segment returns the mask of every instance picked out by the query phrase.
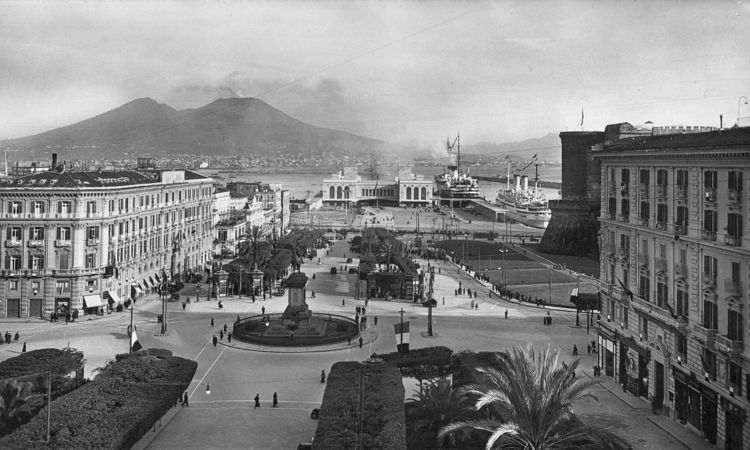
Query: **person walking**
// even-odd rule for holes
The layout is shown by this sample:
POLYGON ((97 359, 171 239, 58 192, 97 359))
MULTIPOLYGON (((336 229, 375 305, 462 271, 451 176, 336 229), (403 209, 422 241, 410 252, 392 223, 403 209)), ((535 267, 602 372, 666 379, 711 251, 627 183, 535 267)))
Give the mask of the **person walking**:
POLYGON ((185 391, 183 397, 182 406, 185 407, 189 407, 189 403, 188 398, 189 398, 188 393, 189 392, 185 391))
POLYGON ((18 330, 15 334, 14 339, 14 340, 16 344, 19 340, 20 336, 18 330))
POLYGON ((274 392, 273 397, 273 407, 278 407, 278 399, 277 394, 278 393, 274 392))
POLYGON ((224 334, 222 330, 220 330, 219 333, 219 339, 222 340, 223 340, 224 334))
POLYGON ((321 376, 320 381, 321 383, 325 383, 326 379, 325 369, 321 371, 321 376))
POLYGON ((231 343, 232 337, 231 331, 227 333, 228 342, 231 343))
POLYGON ((578 354, 578 350, 576 345, 574 343, 573 348, 573 352, 571 353, 575 356, 579 355, 578 354))
POLYGON ((363 346, 363 339, 360 335, 359 341, 358 339, 359 344, 359 348, 362 348, 363 346))
POLYGON ((508 317, 508 311, 506 308, 504 315, 504 316, 507 321, 508 317))
POLYGON ((225 334, 227 331, 227 324, 225 323, 223 327, 223 330, 225 334))
POLYGON ((373 322, 374 320, 374 325, 377 326, 378 320, 378 316, 374 316, 373 322))
POLYGON ((183 302, 182 307, 183 311, 187 310, 186 309, 186 304, 187 303, 183 302))
POLYGON ((218 342, 218 340, 216 336, 217 335, 213 335, 212 342, 213 342, 213 346, 216 347, 218 342))
POLYGON ((348 336, 348 345, 351 345, 351 336, 348 336))
POLYGON ((342 299, 342 307, 345 306, 345 299, 342 299))
POLYGON ((587 344, 587 354, 590 355, 591 353, 591 346, 590 344, 591 343, 587 344))
POLYGON ((258 393, 256 393, 256 395, 254 398, 254 409, 259 408, 260 408, 260 398, 258 393))
POLYGON ((211 318, 211 322, 209 323, 211 323, 211 327, 215 326, 214 325, 214 318, 211 318))

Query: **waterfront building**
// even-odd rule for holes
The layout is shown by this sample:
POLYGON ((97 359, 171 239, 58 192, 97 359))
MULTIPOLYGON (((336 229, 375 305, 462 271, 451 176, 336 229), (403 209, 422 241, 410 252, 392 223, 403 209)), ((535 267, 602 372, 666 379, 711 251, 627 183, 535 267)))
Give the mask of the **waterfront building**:
POLYGON ((348 207, 355 206, 359 204, 377 204, 405 206, 427 206, 433 204, 432 180, 426 179, 421 175, 413 174, 411 166, 399 167, 399 174, 393 181, 379 180, 364 180, 357 172, 357 167, 346 167, 338 173, 323 181, 323 204, 327 206, 348 207))
POLYGON ((595 146, 591 153, 601 165, 600 185, 601 315, 598 338, 599 362, 605 375, 612 377, 634 395, 647 399, 666 416, 678 421, 719 447, 737 449, 750 447, 750 422, 746 419, 750 406, 750 348, 744 343, 748 341, 750 280, 750 228, 748 224, 750 201, 750 128, 731 129, 677 134, 654 133, 595 146))
POLYGON ((51 313, 77 310, 82 313, 98 313, 146 290, 153 289, 167 278, 172 280, 203 271, 212 258, 212 216, 213 188, 211 179, 186 170, 157 170, 145 169, 116 171, 70 172, 58 167, 53 156, 53 170, 26 175, 0 183, 0 246, 2 265, 0 272, 0 317, 50 317, 51 313))
POLYGON ((288 228, 290 217, 290 196, 288 190, 284 190, 280 184, 269 184, 258 181, 254 182, 235 181, 227 183, 227 187, 233 195, 240 195, 260 202, 263 212, 263 235, 268 239, 275 239, 284 234, 288 228))

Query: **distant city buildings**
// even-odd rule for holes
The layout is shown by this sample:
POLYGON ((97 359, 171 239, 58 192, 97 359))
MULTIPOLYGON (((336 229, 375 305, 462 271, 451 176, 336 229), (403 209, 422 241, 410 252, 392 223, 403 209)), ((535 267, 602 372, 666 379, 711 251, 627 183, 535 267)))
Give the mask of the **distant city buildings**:
MULTIPOLYGON (((746 345, 750 320, 750 228, 748 224, 750 201, 750 127, 707 131, 697 126, 678 134, 664 134, 662 130, 612 141, 605 134, 561 133, 565 153, 566 139, 577 140, 576 159, 600 168, 598 181, 588 175, 587 187, 577 183, 572 196, 587 208, 598 194, 600 214, 601 315, 599 334, 599 358, 603 373, 619 382, 628 392, 651 400, 656 408, 664 408, 665 414, 701 434, 706 440, 723 448, 747 448, 750 444, 750 348, 746 345)), ((563 178, 563 200, 569 199, 563 178)))
POLYGON ((411 167, 399 167, 399 176, 393 181, 374 179, 364 180, 357 172, 357 167, 345 167, 342 171, 323 180, 323 204, 329 206, 354 206, 362 203, 375 204, 380 202, 384 204, 406 206, 424 206, 431 205, 433 201, 433 180, 413 173, 411 167))

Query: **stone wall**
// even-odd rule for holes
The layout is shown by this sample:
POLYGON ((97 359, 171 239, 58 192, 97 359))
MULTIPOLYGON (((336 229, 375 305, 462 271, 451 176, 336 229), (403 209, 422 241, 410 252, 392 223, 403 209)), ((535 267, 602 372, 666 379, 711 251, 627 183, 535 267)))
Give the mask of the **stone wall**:
POLYGON ((574 200, 549 201, 552 212, 552 217, 546 229, 539 246, 540 250, 545 253, 593 257, 599 259, 598 237, 599 227, 598 218, 600 205, 574 200))

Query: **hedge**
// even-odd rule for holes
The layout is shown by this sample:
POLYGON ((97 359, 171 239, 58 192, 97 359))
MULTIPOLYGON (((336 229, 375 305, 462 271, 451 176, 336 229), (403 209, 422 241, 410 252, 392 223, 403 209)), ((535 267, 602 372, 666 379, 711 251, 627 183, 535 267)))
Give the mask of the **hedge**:
POLYGON ((361 448, 365 449, 406 450, 406 435, 404 409, 404 389, 399 371, 395 366, 383 363, 338 362, 332 366, 321 406, 319 419, 313 443, 313 450, 331 450, 361 448))
POLYGON ((21 377, 21 381, 31 381, 34 385, 34 392, 47 392, 47 373, 51 368, 53 375, 51 388, 53 399, 75 389, 83 383, 84 357, 83 353, 73 348, 58 349, 54 348, 47 348, 26 352, 0 363, 0 379, 5 379, 21 377), (40 373, 40 375, 30 377, 26 375, 40 373), (75 376, 70 375, 75 372, 75 376))
POLYGON ((381 355, 373 354, 373 358, 382 358, 386 363, 394 365, 398 368, 403 376, 415 378, 421 380, 445 376, 451 373, 451 360, 453 352, 450 348, 442 346, 435 346, 415 349, 411 349, 408 353, 403 354, 396 352, 381 355))
POLYGON ((47 418, 44 408, 27 424, 0 440, 0 448, 7 449, 73 448, 78 449, 129 449, 151 428, 153 424, 169 410, 189 385, 197 368, 197 362, 171 356, 171 352, 163 350, 149 350, 128 355, 117 355, 116 360, 108 363, 92 381, 52 402, 51 439, 49 444, 45 444, 47 418))
POLYGON ((482 352, 462 351, 452 355, 450 362, 454 385, 458 386, 468 384, 476 381, 476 368, 481 367, 496 367, 497 355, 505 352, 482 352))

